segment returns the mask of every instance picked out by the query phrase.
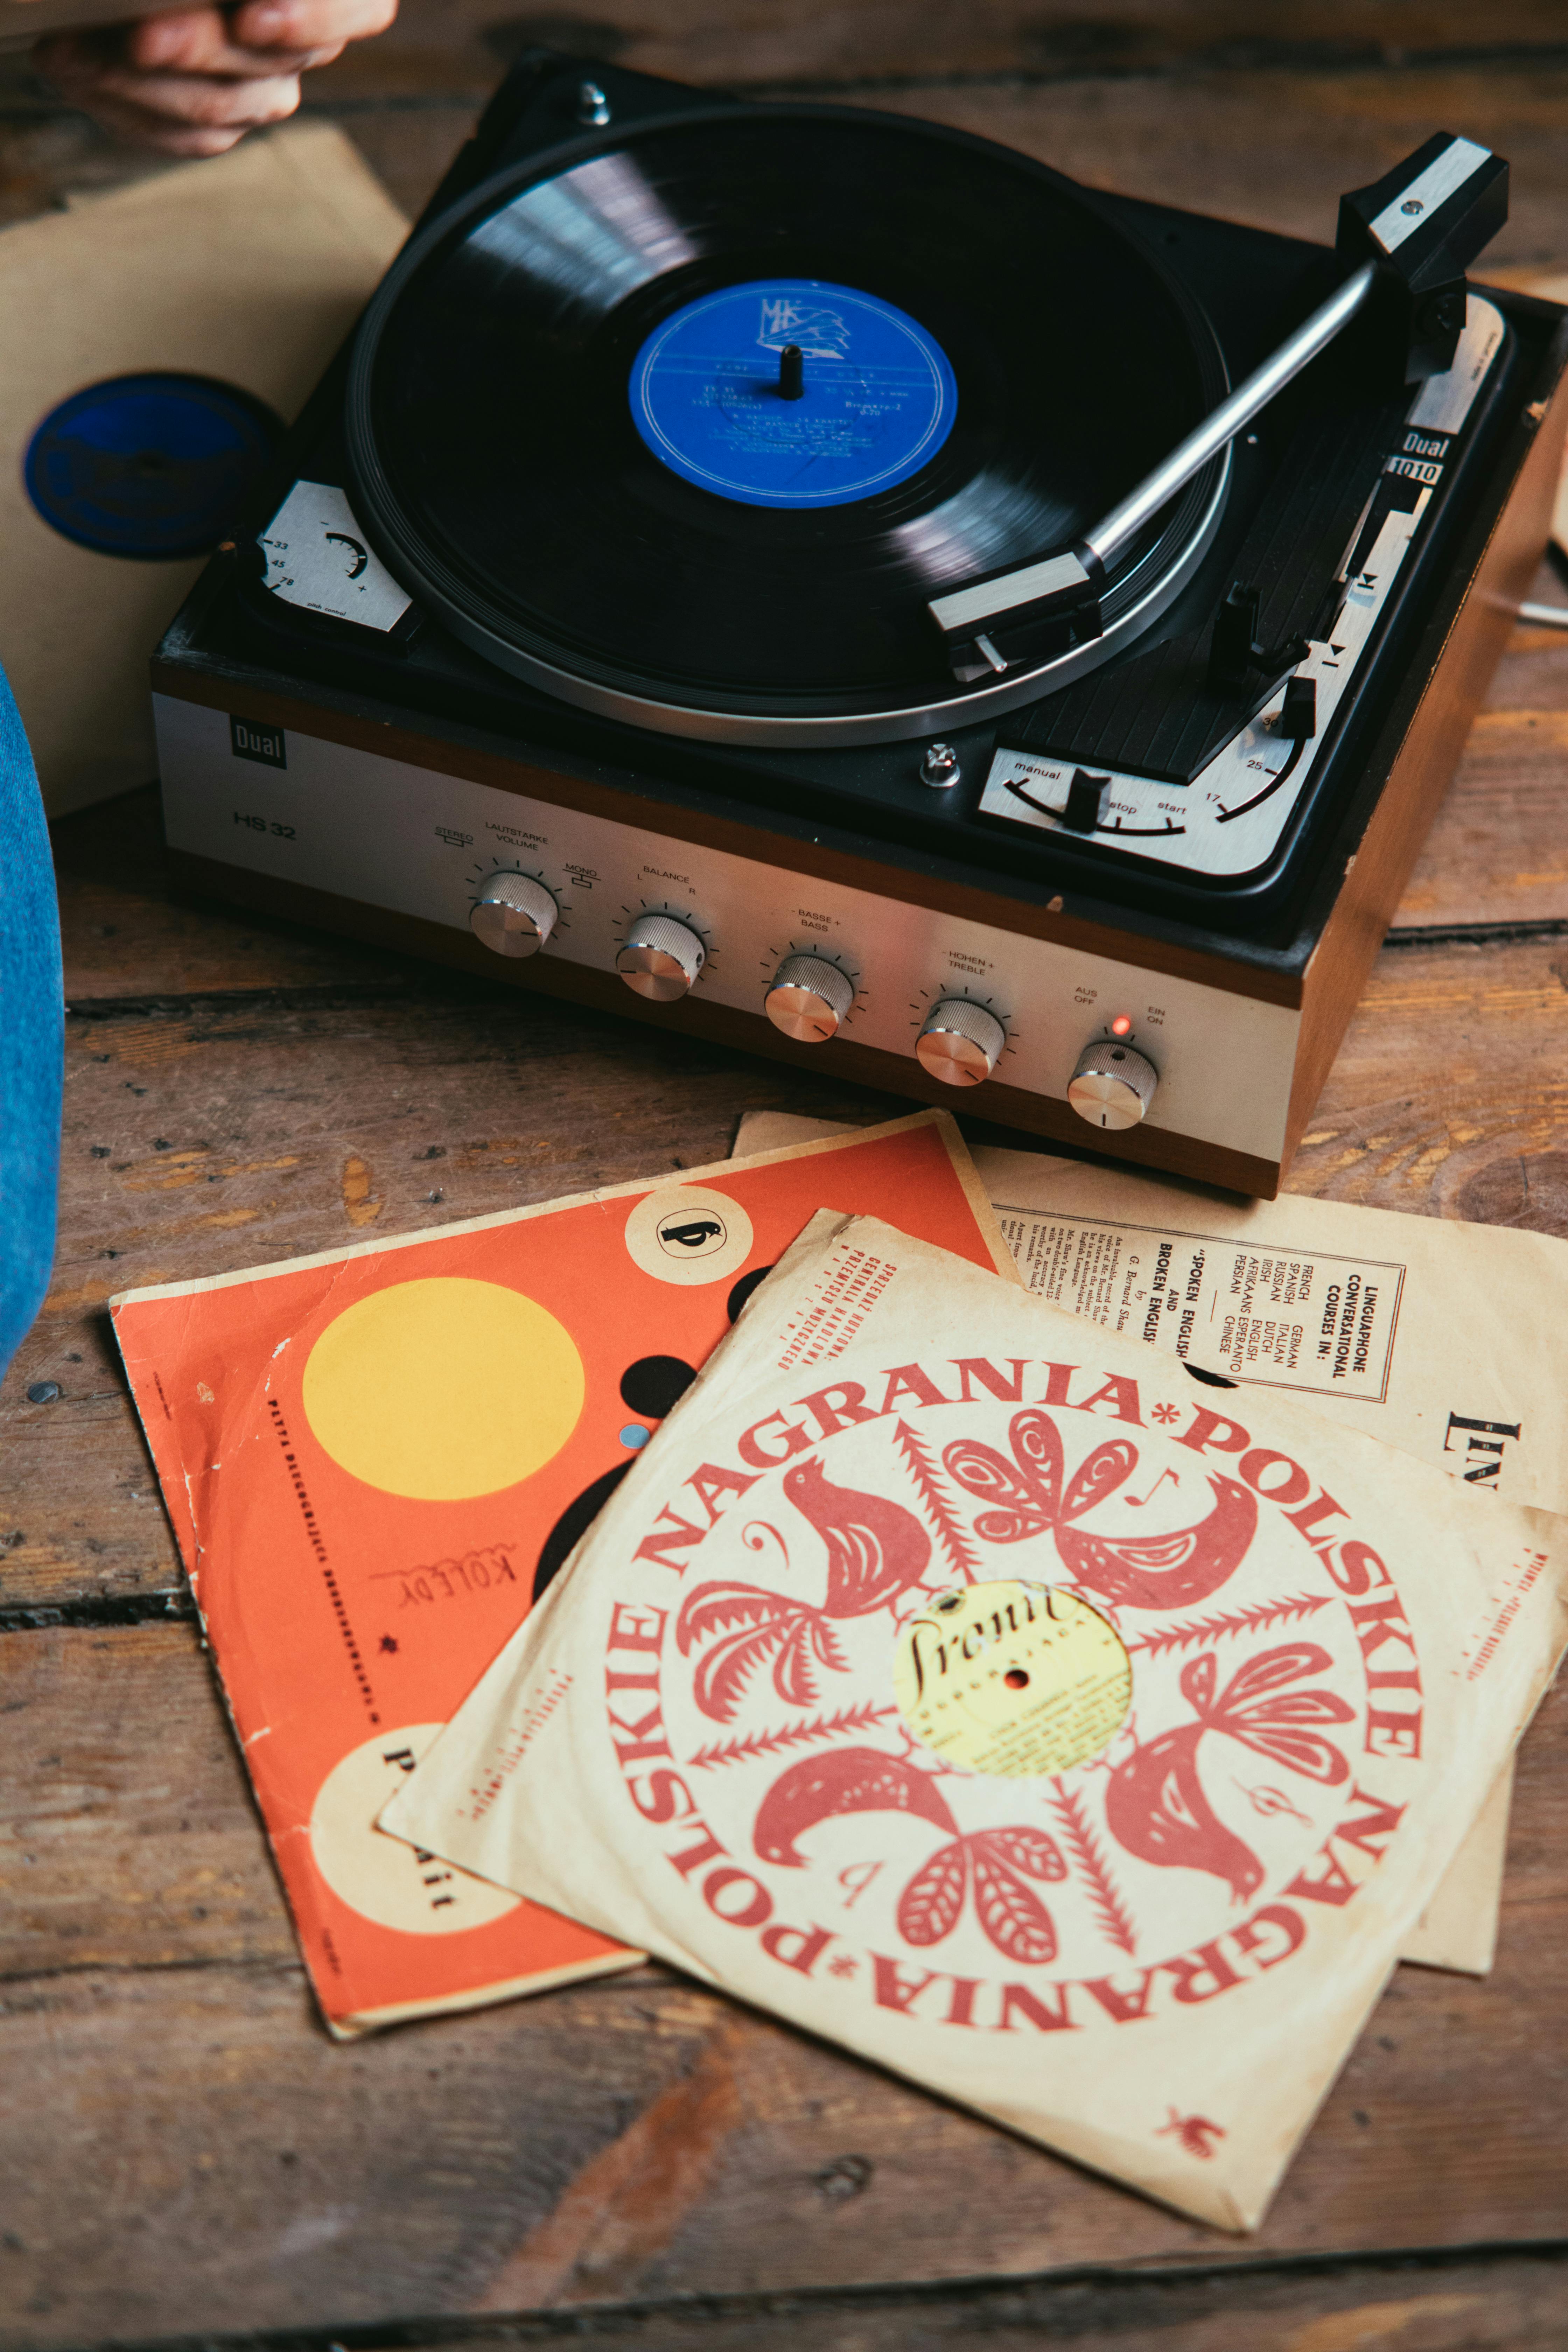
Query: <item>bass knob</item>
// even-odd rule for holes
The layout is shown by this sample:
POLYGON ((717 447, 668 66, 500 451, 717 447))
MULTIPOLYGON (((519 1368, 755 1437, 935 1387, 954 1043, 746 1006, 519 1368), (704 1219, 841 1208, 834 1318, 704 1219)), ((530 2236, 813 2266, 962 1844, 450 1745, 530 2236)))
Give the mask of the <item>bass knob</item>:
POLYGON ((963 1087, 978 1085, 991 1075, 1006 1041, 1005 1023, 984 1007, 963 997, 940 1000, 927 1016, 914 1050, 926 1074, 944 1083, 963 1087))
POLYGON ((662 1003, 677 1000, 691 987, 702 971, 706 952, 700 938, 689 925, 659 913, 637 917, 616 959, 616 968, 628 987, 645 1000, 662 1003))
POLYGON ((541 881, 515 871, 501 871, 487 876, 469 915, 470 925, 477 937, 493 951, 513 959, 534 955, 549 939, 560 911, 554 896, 541 881))
POLYGON ((1128 1129, 1143 1119, 1155 1096, 1160 1074, 1147 1056, 1126 1044, 1109 1038, 1093 1042, 1080 1053, 1068 1088, 1068 1100, 1078 1115, 1094 1127, 1112 1130, 1128 1129))
POLYGON ((786 1036, 809 1045, 830 1040, 854 1002, 854 983, 839 967, 822 956, 799 952, 784 958, 765 995, 764 1009, 771 1023, 786 1036))

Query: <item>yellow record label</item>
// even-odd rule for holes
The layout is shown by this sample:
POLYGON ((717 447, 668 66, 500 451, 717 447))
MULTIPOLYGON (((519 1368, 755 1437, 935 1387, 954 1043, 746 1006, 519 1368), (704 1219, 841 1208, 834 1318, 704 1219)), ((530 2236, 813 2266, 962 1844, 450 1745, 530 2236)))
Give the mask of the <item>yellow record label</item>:
POLYGON ((901 1629, 894 1654, 894 1695, 909 1727, 921 1742, 963 1770, 1022 1778, 1064 1771, 1103 1748, 1122 1725, 1131 1703, 1131 1672, 1128 1653, 1111 1624, 1088 1603, 1065 1591, 1012 1580, 994 1580, 944 1592, 901 1629))

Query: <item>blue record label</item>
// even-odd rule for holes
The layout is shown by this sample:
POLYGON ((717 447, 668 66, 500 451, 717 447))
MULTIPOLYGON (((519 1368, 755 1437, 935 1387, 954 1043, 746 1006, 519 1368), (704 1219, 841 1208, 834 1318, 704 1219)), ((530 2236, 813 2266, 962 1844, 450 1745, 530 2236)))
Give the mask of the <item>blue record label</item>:
POLYGON ((24 480, 32 503, 45 521, 66 537, 98 552, 141 560, 171 560, 205 554, 216 543, 281 436, 282 424, 264 404, 237 386, 194 374, 151 372, 110 379, 79 391, 47 415, 32 436, 24 462, 24 480))
POLYGON ((840 285, 802 278, 743 283, 690 302, 668 317, 642 346, 632 370, 629 390, 634 420, 645 443, 668 467, 688 481, 738 502, 787 509, 819 508, 863 499, 907 480, 941 449, 955 422, 958 388, 945 352, 916 320, 888 301, 840 285), (792 345, 799 354, 798 369, 783 356, 792 345))

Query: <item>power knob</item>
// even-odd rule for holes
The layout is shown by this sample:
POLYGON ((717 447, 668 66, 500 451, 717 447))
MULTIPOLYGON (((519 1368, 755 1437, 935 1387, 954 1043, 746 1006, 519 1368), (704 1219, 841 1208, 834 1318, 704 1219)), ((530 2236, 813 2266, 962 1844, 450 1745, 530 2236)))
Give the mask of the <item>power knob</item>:
POLYGON ((990 1076, 1006 1042, 1004 1023, 984 1007, 964 998, 939 1001, 926 1019, 915 1048, 920 1064, 929 1076, 951 1086, 976 1086, 990 1076))
POLYGON ((780 964, 764 999, 764 1009, 771 1023, 785 1035, 800 1043, 814 1045, 830 1040, 854 1002, 854 984, 839 967, 822 957, 803 952, 787 956, 780 964))
POLYGON ((1146 1056, 1131 1046, 1109 1038, 1091 1043, 1080 1053, 1068 1088, 1068 1100, 1078 1115, 1094 1127, 1109 1129, 1125 1129, 1142 1120, 1152 1104, 1159 1081, 1159 1073, 1146 1056))
POLYGON ((558 916, 558 903, 549 888, 534 878, 514 871, 501 871, 487 877, 470 913, 470 926, 479 940, 495 952, 511 958, 526 958, 535 953, 548 940, 558 916))
POLYGON ((653 914, 636 919, 616 960, 616 970, 628 987, 645 1000, 664 1003, 681 997, 700 977, 707 952, 700 937, 689 925, 667 916, 653 914))

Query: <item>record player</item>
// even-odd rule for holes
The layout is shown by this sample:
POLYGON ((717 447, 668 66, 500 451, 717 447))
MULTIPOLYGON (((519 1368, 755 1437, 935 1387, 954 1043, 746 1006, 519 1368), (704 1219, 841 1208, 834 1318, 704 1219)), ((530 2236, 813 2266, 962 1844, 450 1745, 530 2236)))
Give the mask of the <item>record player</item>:
POLYGON ((1464 274, 1506 215, 1507 164, 1447 133, 1342 204, 1332 248, 1085 189, 989 142, 905 118, 821 104, 751 104, 538 52, 510 74, 298 425, 273 475, 172 625, 153 666, 166 824, 178 874, 196 889, 938 1102, 963 1089, 994 1120, 1267 1196, 1278 1190, 1542 547, 1568 414, 1563 312, 1464 274))

